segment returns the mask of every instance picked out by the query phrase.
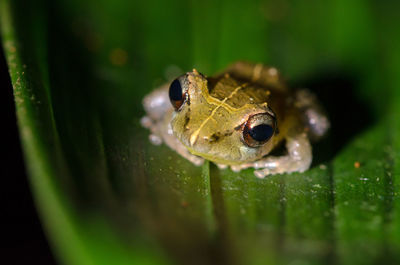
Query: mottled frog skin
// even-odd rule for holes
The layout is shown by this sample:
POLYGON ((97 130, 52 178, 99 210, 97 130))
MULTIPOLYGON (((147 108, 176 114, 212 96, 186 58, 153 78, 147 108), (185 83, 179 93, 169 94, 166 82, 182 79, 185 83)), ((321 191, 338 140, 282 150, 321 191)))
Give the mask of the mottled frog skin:
POLYGON ((216 163, 221 169, 229 166, 235 171, 251 167, 256 169, 255 176, 262 178, 270 174, 297 172, 303 172, 309 168, 312 160, 312 152, 309 138, 318 139, 324 135, 329 127, 329 122, 315 96, 307 90, 290 90, 285 83, 276 68, 244 62, 237 62, 221 73, 213 77, 205 77, 195 69, 179 77, 172 82, 152 92, 144 98, 143 103, 147 115, 141 121, 143 126, 151 130, 150 141, 155 144, 160 144, 164 142, 171 148, 196 165, 201 165, 206 159, 216 163), (279 146, 284 141, 288 153, 281 156, 267 155, 279 146))

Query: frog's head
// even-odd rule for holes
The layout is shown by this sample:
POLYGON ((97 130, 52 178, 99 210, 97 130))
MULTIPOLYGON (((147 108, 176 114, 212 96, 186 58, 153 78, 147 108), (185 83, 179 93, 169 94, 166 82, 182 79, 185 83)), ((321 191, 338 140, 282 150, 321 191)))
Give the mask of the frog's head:
POLYGON ((212 81, 195 70, 179 77, 172 82, 169 89, 169 94, 170 100, 175 110, 171 123, 171 126, 174 134, 188 149, 192 153, 217 163, 228 164, 238 164, 243 162, 256 160, 269 153, 273 148, 277 141, 274 140, 276 129, 276 120, 274 112, 268 107, 267 103, 259 104, 245 104, 239 108, 233 107, 226 103, 234 97, 238 97, 238 92, 244 84, 233 89, 228 96, 221 98, 214 97, 210 95, 210 89, 212 89, 212 81))

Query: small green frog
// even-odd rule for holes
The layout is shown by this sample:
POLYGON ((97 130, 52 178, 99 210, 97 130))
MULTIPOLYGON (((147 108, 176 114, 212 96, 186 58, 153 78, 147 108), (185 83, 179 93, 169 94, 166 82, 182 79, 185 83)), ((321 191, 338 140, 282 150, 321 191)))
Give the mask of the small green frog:
POLYGON ((315 96, 307 90, 301 90, 293 91, 288 88, 276 68, 244 62, 237 62, 215 77, 206 77, 194 69, 151 93, 144 98, 143 103, 147 116, 143 117, 141 121, 142 125, 151 130, 150 139, 153 144, 160 144, 164 142, 172 149, 196 165, 201 165, 206 159, 216 163, 221 169, 229 166, 235 171, 251 167, 256 169, 255 176, 262 178, 270 174, 294 172, 303 172, 309 168, 312 160, 312 151, 309 139, 318 139, 326 133, 330 125, 315 96), (281 156, 272 156, 268 154, 279 146, 284 141, 288 153, 281 156))

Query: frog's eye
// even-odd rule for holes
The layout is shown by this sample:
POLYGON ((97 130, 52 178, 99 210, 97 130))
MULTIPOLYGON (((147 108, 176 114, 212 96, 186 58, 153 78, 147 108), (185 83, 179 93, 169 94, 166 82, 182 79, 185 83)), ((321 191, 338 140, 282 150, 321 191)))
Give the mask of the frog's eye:
POLYGON ((246 144, 251 147, 257 147, 262 145, 266 143, 274 134, 276 125, 276 121, 274 117, 267 113, 256 114, 251 116, 245 124, 243 128, 243 139, 246 144))
POLYGON ((185 101, 187 96, 186 97, 186 93, 183 90, 180 81, 177 79, 175 79, 171 84, 169 88, 169 96, 171 103, 175 109, 175 110, 179 110, 185 101))

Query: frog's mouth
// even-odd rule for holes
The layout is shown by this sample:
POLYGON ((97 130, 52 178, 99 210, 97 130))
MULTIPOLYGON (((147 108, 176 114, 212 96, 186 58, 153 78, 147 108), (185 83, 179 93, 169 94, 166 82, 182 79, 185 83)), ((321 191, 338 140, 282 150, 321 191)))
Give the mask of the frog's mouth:
POLYGON ((188 151, 192 154, 213 162, 219 164, 231 165, 235 165, 243 163, 243 161, 232 161, 224 159, 208 153, 205 153, 199 152, 193 149, 194 148, 187 147, 188 151))

